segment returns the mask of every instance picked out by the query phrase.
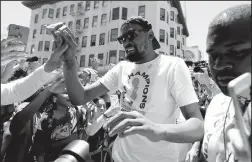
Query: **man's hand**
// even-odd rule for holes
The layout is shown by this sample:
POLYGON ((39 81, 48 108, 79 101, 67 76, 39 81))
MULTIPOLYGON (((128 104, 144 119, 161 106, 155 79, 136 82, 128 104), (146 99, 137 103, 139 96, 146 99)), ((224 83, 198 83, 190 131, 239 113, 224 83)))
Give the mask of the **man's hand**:
POLYGON ((106 129, 109 129, 109 136, 113 136, 117 134, 120 136, 118 137, 123 137, 134 134, 139 134, 146 137, 150 140, 154 142, 156 142, 162 140, 162 130, 163 132, 161 125, 153 123, 153 122, 148 119, 138 112, 137 111, 127 112, 123 112, 121 111, 114 116, 109 119, 107 123, 103 126, 105 130, 106 129))
POLYGON ((87 117, 88 122, 92 123, 101 116, 104 110, 103 108, 98 108, 97 105, 96 106, 93 102, 89 102, 86 104, 87 108, 87 114, 88 112, 87 117))
POLYGON ((74 34, 73 34, 69 28, 65 26, 66 27, 61 27, 59 30, 60 34, 63 38, 66 43, 68 44, 69 48, 65 51, 63 60, 65 61, 63 62, 70 61, 68 60, 72 61, 74 60, 75 62, 75 57, 77 44, 75 38, 74 34))
POLYGON ((100 62, 100 60, 96 57, 92 58, 90 58, 92 68, 96 70, 98 69, 100 62))
POLYGON ((198 159, 199 153, 199 149, 197 148, 192 147, 188 153, 187 153, 186 157, 185 162, 198 162, 199 158, 198 159))

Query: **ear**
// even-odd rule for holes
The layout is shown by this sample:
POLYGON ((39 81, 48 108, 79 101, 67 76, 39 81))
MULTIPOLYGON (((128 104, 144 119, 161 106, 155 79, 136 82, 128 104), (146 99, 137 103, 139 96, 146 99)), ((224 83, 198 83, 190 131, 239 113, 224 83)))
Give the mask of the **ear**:
POLYGON ((154 37, 154 33, 152 29, 150 29, 148 33, 149 37, 150 40, 151 38, 151 41, 154 37))

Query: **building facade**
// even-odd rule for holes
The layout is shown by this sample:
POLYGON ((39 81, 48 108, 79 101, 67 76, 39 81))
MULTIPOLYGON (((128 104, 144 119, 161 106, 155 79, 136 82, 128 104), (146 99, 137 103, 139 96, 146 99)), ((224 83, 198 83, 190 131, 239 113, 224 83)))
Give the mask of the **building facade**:
POLYGON ((30 22, 30 30, 27 47, 28 54, 35 54, 43 64, 48 59, 54 48, 51 35, 45 31, 45 25, 46 25, 58 22, 63 22, 73 31, 78 43, 76 57, 79 67, 86 67, 90 66, 90 58, 97 57, 101 60, 100 66, 112 63, 117 64, 120 60, 125 58, 125 52, 123 46, 117 42, 117 38, 120 33, 120 27, 130 16, 142 16, 148 19, 152 25, 155 36, 160 41, 161 48, 156 51, 160 54, 171 55, 183 58, 186 45, 186 39, 189 35, 187 27, 184 18, 180 3, 181 2, 175 0, 173 1, 24 1, 21 3, 32 10, 30 22))

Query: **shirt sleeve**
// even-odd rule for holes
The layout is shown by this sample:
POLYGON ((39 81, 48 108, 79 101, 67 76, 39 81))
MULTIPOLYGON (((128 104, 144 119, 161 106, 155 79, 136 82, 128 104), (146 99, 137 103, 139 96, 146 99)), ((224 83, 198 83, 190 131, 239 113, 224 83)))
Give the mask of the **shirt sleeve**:
POLYGON ((36 92, 41 87, 52 79, 57 74, 53 73, 48 73, 44 71, 44 65, 42 65, 42 66, 38 68, 32 73, 25 77, 6 84, 1 84, 1 105, 6 105, 22 101, 26 99, 36 92))
POLYGON ((176 102, 179 107, 180 107, 191 104, 197 102, 199 102, 196 94, 193 87, 190 71, 185 63, 182 59, 178 59, 173 68, 168 73, 168 77, 169 87, 170 91, 176 102))
POLYGON ((121 61, 120 63, 119 63, 110 70, 102 77, 99 80, 101 83, 102 84, 108 89, 109 89, 110 93, 113 93, 117 91, 118 89, 118 79, 121 71, 122 63, 121 61))

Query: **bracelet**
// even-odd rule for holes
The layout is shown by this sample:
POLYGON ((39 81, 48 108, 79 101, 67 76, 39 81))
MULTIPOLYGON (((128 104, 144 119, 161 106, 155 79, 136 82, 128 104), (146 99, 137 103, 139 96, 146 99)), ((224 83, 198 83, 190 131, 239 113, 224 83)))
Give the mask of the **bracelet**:
POLYGON ((103 113, 103 116, 108 119, 109 118, 111 117, 108 116, 104 114, 106 113, 103 113))

